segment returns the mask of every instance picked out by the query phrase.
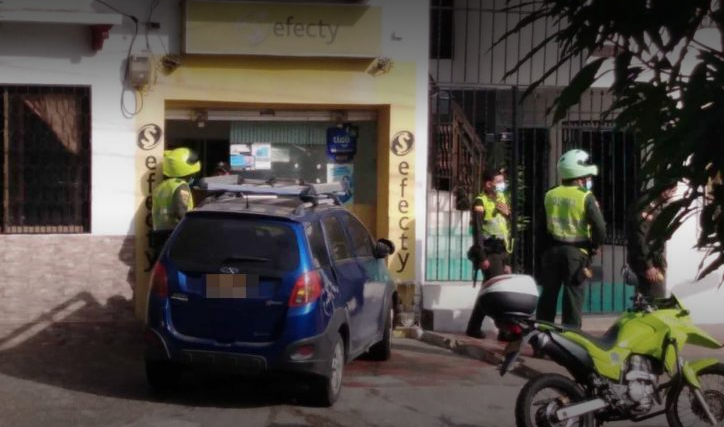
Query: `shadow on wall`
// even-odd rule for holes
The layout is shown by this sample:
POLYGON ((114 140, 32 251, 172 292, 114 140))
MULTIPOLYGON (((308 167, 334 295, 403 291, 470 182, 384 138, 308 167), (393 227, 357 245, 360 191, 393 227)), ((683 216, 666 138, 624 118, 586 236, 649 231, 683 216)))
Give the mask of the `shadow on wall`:
POLYGON ((143 360, 144 348, 142 323, 136 320, 89 322, 87 316, 105 312, 109 317, 121 316, 125 319, 132 319, 133 307, 132 302, 120 296, 111 297, 103 306, 89 292, 81 292, 31 321, 5 334, 0 340, 0 373, 7 376, 67 390, 115 398, 149 401, 163 401, 177 404, 195 406, 248 408, 293 403, 302 386, 300 382, 290 383, 284 378, 277 379, 265 377, 247 379, 226 375, 202 372, 188 374, 175 392, 165 396, 158 396, 147 386, 143 360))

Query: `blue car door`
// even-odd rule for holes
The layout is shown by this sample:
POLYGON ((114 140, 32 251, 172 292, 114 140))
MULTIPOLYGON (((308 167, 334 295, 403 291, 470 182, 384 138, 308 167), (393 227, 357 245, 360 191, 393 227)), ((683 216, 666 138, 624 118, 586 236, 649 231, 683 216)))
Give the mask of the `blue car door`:
POLYGON ((356 353, 365 344, 363 332, 364 306, 363 290, 366 279, 364 272, 355 258, 341 223, 336 216, 331 215, 321 220, 326 242, 330 254, 332 269, 339 289, 339 293, 337 298, 338 306, 346 307, 349 316, 350 338, 350 351, 356 353))
POLYGON ((360 332, 363 336, 363 341, 367 344, 374 344, 373 340, 381 335, 384 330, 385 313, 383 313, 387 283, 389 279, 385 273, 384 260, 375 258, 370 234, 361 222, 350 213, 341 213, 342 222, 350 240, 356 261, 364 273, 365 279, 362 285, 362 289, 358 290, 362 295, 363 305, 363 320, 360 332))

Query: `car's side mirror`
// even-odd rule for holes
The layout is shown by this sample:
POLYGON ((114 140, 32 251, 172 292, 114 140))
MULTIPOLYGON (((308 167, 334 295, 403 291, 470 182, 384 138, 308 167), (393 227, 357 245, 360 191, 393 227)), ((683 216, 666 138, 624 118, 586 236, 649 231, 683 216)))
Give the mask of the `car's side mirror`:
POLYGON ((374 250, 374 256, 379 259, 385 258, 395 252, 395 248, 394 243, 387 239, 378 239, 375 245, 374 250))

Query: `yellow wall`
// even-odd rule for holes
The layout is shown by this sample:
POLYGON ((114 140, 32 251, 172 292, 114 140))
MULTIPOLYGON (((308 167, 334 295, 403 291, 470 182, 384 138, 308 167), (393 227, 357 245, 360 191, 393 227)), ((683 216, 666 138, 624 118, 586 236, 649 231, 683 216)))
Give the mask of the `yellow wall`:
MULTIPOLYGON (((402 131, 415 132, 415 92, 416 72, 414 63, 396 63, 390 72, 376 76, 366 73, 370 60, 246 57, 184 57, 180 67, 168 75, 159 74, 155 82, 145 93, 142 111, 136 116, 139 132, 146 124, 156 124, 164 129, 166 108, 195 106, 209 108, 224 106, 228 108, 275 107, 310 109, 316 108, 365 109, 377 109, 378 113, 378 206, 359 208, 376 213, 376 237, 388 236, 395 244, 398 251, 389 258, 390 268, 395 278, 404 281, 414 281, 414 149, 400 157, 390 151, 393 136, 402 131)), ((150 201, 150 181, 157 183, 162 179, 160 168, 163 144, 159 144, 149 150, 137 149, 137 205, 136 232, 137 238, 136 313, 144 316, 150 267, 147 254, 150 201)))

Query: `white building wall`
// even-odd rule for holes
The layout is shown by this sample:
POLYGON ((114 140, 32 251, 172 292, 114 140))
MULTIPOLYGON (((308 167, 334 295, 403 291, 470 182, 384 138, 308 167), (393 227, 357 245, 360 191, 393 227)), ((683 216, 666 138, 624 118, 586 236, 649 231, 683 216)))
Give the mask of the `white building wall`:
MULTIPOLYGON (((135 123, 133 117, 125 117, 121 110, 121 95, 123 91, 124 62, 133 38, 134 26, 130 18, 123 18, 122 24, 113 27, 100 52, 92 52, 89 27, 81 24, 18 23, 4 22, 0 27, 0 84, 39 85, 68 85, 91 86, 91 148, 92 152, 91 203, 91 234, 96 235, 126 235, 136 233, 133 224, 135 212, 135 123)), ((162 0, 152 19, 161 22, 161 31, 149 33, 147 48, 144 26, 139 26, 139 33, 133 44, 133 53, 152 51, 159 56, 169 44, 168 30, 178 31, 165 19, 170 15, 167 10, 177 2, 162 0)), ((74 11, 115 13, 110 9, 89 0, 58 1, 53 7, 56 12, 47 12, 50 21, 54 15, 65 13, 56 11, 69 7, 74 11)), ((148 15, 150 3, 142 0, 116 1, 109 2, 126 14, 137 16, 143 22, 148 15)), ((39 0, 3 1, 2 10, 19 10, 35 8, 49 8, 47 1, 39 0)), ((130 111, 136 108, 133 93, 125 90, 125 102, 130 111)), ((72 17, 75 12, 67 12, 72 17)))
MULTIPOLYGON (((509 70, 537 44, 555 29, 554 23, 539 22, 532 26, 497 43, 504 34, 515 27, 524 15, 504 10, 517 2, 506 3, 500 0, 454 0, 454 18, 453 28, 454 38, 453 59, 431 60, 430 73, 437 82, 452 83, 457 86, 498 85, 528 85, 534 81, 559 60, 557 46, 553 43, 548 44, 546 48, 539 50, 530 61, 523 65, 517 74, 505 77, 505 72, 509 70)), ((578 60, 574 60, 569 66, 565 66, 545 80, 544 86, 559 86, 565 84, 576 71, 580 65, 578 60)))
MULTIPOLYGON (((699 233, 698 216, 694 215, 687 219, 667 243, 666 248, 666 256, 668 264, 666 283, 667 290, 677 296, 690 311, 693 319, 697 323, 710 324, 724 323, 724 288, 722 280, 724 276, 724 267, 710 274, 701 280, 696 280, 700 265, 705 256, 706 251, 694 248, 699 233)), ((680 191, 684 191, 683 185, 680 185, 680 191)))

